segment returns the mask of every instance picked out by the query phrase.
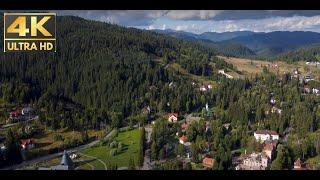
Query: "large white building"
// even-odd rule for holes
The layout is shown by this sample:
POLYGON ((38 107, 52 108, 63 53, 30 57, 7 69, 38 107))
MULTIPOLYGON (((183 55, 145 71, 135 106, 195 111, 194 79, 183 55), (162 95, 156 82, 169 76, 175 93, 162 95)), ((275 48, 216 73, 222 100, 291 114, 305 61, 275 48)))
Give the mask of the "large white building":
POLYGON ((234 168, 237 170, 265 170, 268 166, 270 163, 269 159, 264 153, 260 153, 256 154, 257 153, 253 153, 243 159, 242 163, 241 163, 234 168))
POLYGON ((267 140, 279 140, 279 133, 278 135, 275 131, 267 130, 259 130, 255 132, 254 131, 254 136, 257 141, 261 141, 263 142, 267 140))

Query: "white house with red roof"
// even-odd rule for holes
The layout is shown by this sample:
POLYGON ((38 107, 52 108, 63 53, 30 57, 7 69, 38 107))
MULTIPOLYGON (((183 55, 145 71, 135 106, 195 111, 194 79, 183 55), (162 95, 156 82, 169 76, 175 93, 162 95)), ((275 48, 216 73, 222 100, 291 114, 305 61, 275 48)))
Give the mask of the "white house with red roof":
POLYGON ((188 141, 188 140, 187 136, 184 135, 179 138, 179 143, 185 145, 188 141))
POLYGON ((168 116, 168 120, 169 122, 173 122, 174 123, 178 121, 178 113, 170 113, 168 116))

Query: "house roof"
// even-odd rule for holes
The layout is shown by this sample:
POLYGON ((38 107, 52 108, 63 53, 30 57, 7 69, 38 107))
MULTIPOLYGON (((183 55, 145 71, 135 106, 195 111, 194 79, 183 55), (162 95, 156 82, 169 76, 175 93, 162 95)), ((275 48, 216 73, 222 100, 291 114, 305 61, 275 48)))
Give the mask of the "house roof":
POLYGON ((264 152, 265 151, 267 150, 268 151, 273 151, 274 147, 273 144, 265 144, 263 148, 264 152))
POLYGON ((261 134, 268 135, 266 134, 274 135, 278 135, 278 133, 274 131, 270 130, 258 130, 254 132, 256 133, 254 134, 261 134))
POLYGON ((25 145, 34 144, 35 143, 33 139, 22 139, 21 141, 21 145, 25 145))
POLYGON ((215 161, 213 158, 205 157, 203 160, 203 165, 209 166, 212 167, 214 165, 215 161))
POLYGON ((169 115, 169 117, 174 116, 177 118, 178 118, 178 113, 169 113, 168 117, 169 115))
POLYGON ((294 163, 294 167, 295 166, 301 167, 302 166, 302 162, 299 157, 294 163))
POLYGON ((180 140, 184 142, 187 142, 188 140, 187 136, 184 135, 180 137, 180 140))

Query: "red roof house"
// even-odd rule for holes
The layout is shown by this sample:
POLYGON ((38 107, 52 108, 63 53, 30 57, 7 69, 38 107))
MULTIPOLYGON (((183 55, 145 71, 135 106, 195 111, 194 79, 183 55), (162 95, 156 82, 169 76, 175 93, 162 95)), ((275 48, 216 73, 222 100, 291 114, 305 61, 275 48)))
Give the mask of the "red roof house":
POLYGON ((168 116, 168 121, 171 122, 177 122, 178 120, 178 113, 169 113, 168 116))
POLYGON ((214 166, 215 160, 213 158, 205 157, 202 162, 203 166, 205 167, 212 168, 214 166))
POLYGON ((34 140, 32 139, 22 139, 21 142, 21 147, 24 149, 30 149, 34 148, 35 144, 34 140))

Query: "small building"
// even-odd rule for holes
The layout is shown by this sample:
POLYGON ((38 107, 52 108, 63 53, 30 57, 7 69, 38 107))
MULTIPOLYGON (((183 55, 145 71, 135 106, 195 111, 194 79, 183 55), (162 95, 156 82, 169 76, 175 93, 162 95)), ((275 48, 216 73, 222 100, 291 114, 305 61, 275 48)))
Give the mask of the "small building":
POLYGON ((178 121, 178 113, 170 113, 168 116, 168 121, 174 123, 178 121))
POLYGON ((151 113, 151 110, 150 106, 147 106, 142 109, 142 113, 148 115, 151 113))
POLYGON ((204 167, 211 168, 213 167, 215 163, 215 159, 207 157, 205 157, 202 162, 202 164, 204 167))
POLYGON ((229 130, 231 124, 230 123, 226 123, 222 125, 226 130, 229 130))
POLYGON ((31 149, 35 147, 35 143, 33 139, 22 139, 21 141, 21 145, 22 149, 27 150, 31 149))
POLYGON ((293 170, 309 170, 309 168, 307 168, 305 163, 299 158, 294 162, 294 166, 293 170))
POLYGON ((304 78, 305 82, 308 82, 314 80, 312 76, 313 75, 306 75, 304 78))
POLYGON ((267 140, 279 140, 279 134, 274 131, 268 130, 257 130, 259 131, 254 132, 254 136, 257 141, 263 141, 263 142, 267 140))
POLYGON ((311 90, 309 86, 304 86, 303 92, 308 94, 311 93, 311 90))
POLYGON ((74 164, 72 160, 66 150, 65 150, 62 157, 60 164, 56 166, 53 166, 47 170, 73 170, 74 168, 74 164))
POLYGON ((188 141, 188 140, 187 136, 184 135, 179 138, 179 143, 185 145, 188 141))
POLYGON ((200 91, 205 92, 207 91, 207 88, 205 86, 201 86, 200 89, 200 91))
POLYGON ((236 170, 265 170, 270 164, 270 162, 268 158, 264 153, 260 153, 256 154, 257 153, 253 153, 249 155, 244 157, 241 161, 240 164, 235 167, 236 170))
POLYGON ((312 88, 312 93, 315 94, 319 94, 320 90, 316 88, 312 88))
POLYGON ((25 116, 32 115, 34 113, 34 109, 30 107, 26 107, 22 109, 21 114, 25 116))
POLYGON ((271 113, 275 113, 280 114, 282 113, 282 110, 281 109, 274 106, 271 108, 271 113))

